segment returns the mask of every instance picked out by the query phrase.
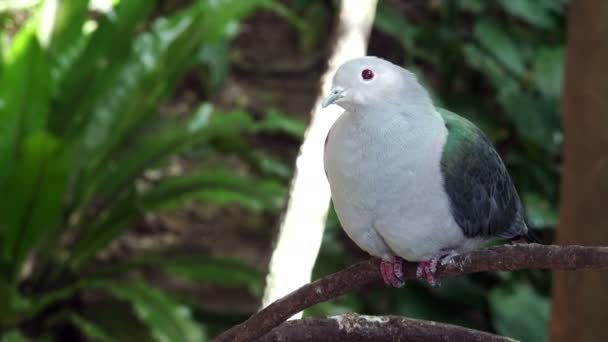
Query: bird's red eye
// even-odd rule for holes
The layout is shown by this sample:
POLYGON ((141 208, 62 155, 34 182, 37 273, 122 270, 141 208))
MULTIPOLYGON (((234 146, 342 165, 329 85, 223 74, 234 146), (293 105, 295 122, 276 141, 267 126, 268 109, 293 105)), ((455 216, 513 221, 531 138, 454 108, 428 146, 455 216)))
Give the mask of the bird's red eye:
POLYGON ((373 79, 374 75, 373 71, 370 69, 364 69, 361 73, 361 77, 365 80, 369 80, 373 79))

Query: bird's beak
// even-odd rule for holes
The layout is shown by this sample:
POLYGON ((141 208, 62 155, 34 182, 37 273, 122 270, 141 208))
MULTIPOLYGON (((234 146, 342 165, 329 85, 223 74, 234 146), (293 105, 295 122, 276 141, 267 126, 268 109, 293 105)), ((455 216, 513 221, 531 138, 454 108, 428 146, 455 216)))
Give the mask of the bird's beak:
POLYGON ((333 87, 329 95, 324 98, 322 102, 322 108, 324 108, 335 102, 337 100, 344 96, 346 90, 340 87, 333 87))

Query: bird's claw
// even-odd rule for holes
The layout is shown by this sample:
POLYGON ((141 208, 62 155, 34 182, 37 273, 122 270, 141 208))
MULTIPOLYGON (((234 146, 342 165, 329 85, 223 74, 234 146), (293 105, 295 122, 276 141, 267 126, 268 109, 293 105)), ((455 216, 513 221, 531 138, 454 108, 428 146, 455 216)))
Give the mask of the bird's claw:
POLYGON ((418 279, 424 278, 432 287, 436 287, 441 285, 440 279, 436 278, 437 268, 438 263, 442 265, 445 265, 451 261, 458 253, 453 250, 441 250, 439 253, 429 260, 420 262, 417 267, 416 274, 418 279))
POLYGON ((396 288, 400 288, 404 286, 405 282, 403 270, 403 259, 399 257, 395 257, 392 261, 388 261, 382 260, 380 264, 380 269, 384 282, 388 285, 396 288))

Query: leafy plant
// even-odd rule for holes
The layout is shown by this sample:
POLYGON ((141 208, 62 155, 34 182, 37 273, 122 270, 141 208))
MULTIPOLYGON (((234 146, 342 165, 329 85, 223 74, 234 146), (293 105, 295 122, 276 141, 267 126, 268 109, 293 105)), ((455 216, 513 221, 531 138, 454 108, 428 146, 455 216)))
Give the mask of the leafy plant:
POLYGON ((5 32, 2 41, 10 41, 3 51, 0 80, 0 247, 0 331, 6 331, 1 339, 20 341, 28 334, 37 337, 51 332, 50 327, 68 323, 93 340, 111 340, 116 337, 95 321, 81 315, 74 301, 80 293, 104 293, 130 305, 132 312, 156 340, 201 340, 205 330, 191 315, 188 308, 166 293, 143 282, 119 282, 110 280, 136 267, 143 267, 151 260, 166 272, 198 281, 218 282, 226 286, 259 287, 260 275, 240 263, 186 256, 162 260, 152 256, 92 272, 91 268, 95 255, 129 228, 147 211, 168 209, 191 199, 239 204, 258 210, 273 210, 280 206, 285 188, 272 179, 247 177, 231 169, 211 167, 138 186, 142 173, 151 168, 163 169, 171 156, 204 146, 212 147, 215 140, 240 140, 244 134, 275 129, 294 132, 294 125, 275 115, 262 122, 256 122, 245 112, 222 113, 206 103, 187 119, 166 119, 157 112, 158 105, 170 95, 182 75, 200 61, 198 53, 207 46, 220 46, 233 35, 235 23, 268 1, 199 1, 168 17, 149 18, 154 2, 146 0, 120 1, 98 19, 90 19, 87 1, 46 0, 34 8, 31 16, 11 38, 5 32), (21 327, 33 325, 42 329, 18 331, 21 327))

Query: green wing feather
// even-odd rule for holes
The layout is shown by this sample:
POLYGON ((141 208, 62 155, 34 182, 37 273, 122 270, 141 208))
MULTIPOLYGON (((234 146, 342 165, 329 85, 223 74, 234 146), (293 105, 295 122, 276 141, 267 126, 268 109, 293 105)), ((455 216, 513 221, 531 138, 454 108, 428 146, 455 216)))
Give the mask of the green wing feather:
POLYGON ((445 189, 449 197, 452 214, 466 236, 471 237, 500 238, 510 238, 527 235, 527 228, 524 221, 520 199, 503 162, 489 140, 480 129, 466 119, 446 110, 438 108, 438 112, 443 116, 448 133, 448 138, 445 145, 441 161, 441 168, 445 189))

